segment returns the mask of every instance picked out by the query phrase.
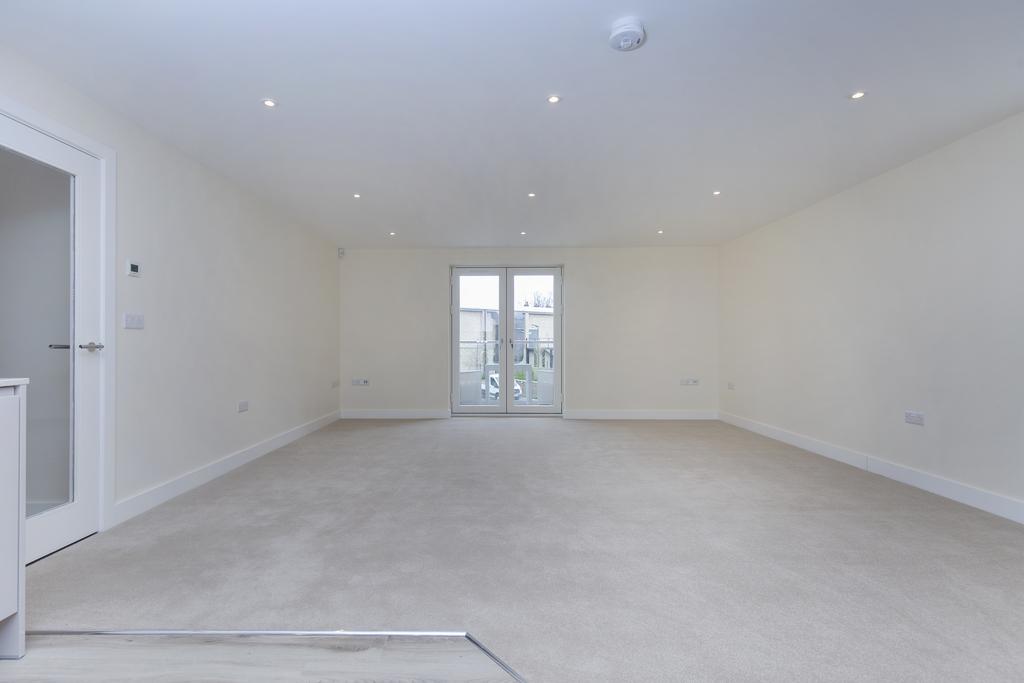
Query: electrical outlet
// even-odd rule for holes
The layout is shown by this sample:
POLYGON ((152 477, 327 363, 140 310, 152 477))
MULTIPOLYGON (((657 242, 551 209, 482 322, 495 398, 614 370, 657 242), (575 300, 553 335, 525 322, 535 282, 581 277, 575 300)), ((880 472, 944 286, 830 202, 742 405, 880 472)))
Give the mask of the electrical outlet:
POLYGON ((733 382, 728 382, 727 385, 727 389, 730 390, 735 390, 735 383, 733 382))
POLYGON ((352 379, 352 386, 369 386, 369 380, 367 379, 352 379))
POLYGON ((249 409, 249 400, 238 401, 237 409, 239 413, 247 412, 249 409))
POLYGON ((699 378, 695 378, 689 377, 691 378, 684 378, 680 380, 680 386, 695 386, 700 384, 699 378))
POLYGON ((923 426, 925 423, 925 416, 923 412, 913 411, 905 411, 904 415, 905 423, 923 426))
POLYGON ((145 329, 145 316, 141 313, 133 313, 125 312, 123 319, 123 325, 124 329, 137 330, 145 329))

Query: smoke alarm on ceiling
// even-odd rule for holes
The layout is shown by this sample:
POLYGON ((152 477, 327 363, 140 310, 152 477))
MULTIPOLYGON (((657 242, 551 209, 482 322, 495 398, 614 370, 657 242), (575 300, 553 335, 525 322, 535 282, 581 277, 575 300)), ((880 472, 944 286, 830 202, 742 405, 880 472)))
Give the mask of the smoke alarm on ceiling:
POLYGON ((646 39, 646 35, 644 27, 640 20, 635 17, 625 17, 615 22, 609 37, 609 43, 612 48, 619 51, 632 51, 642 46, 646 39))

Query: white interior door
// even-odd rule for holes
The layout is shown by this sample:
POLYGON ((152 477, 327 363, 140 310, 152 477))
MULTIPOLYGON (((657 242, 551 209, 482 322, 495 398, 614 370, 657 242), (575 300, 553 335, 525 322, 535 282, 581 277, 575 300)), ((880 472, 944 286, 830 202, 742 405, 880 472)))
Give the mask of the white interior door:
POLYGON ((454 267, 451 281, 452 355, 451 406, 454 414, 561 413, 561 268, 472 268, 454 267))
POLYGON ((0 249, 4 252, 1 296, 5 313, 0 340, 0 375, 29 377, 27 412, 28 503, 26 529, 26 554, 29 562, 99 530, 99 470, 101 437, 102 315, 101 193, 99 160, 69 145, 10 118, 0 114, 0 152, 3 156, 9 184, 19 184, 22 197, 42 192, 43 186, 52 182, 64 187, 63 209, 59 190, 44 201, 46 212, 63 211, 65 220, 26 230, 27 213, 8 212, 0 225, 0 249))

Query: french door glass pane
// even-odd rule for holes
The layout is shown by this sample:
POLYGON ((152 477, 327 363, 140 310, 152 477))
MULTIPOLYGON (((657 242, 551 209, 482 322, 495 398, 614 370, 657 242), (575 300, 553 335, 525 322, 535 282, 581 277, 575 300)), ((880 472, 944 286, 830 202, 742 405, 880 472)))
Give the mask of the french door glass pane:
POLYGON ((550 406, 554 401, 555 377, 555 277, 550 274, 515 274, 513 278, 513 354, 511 359, 516 387, 513 397, 514 405, 527 405, 550 406))
POLYGON ((67 173, 0 147, 0 321, 0 377, 30 377, 27 423, 27 517, 70 502, 73 497, 72 400, 72 246, 73 223, 71 202, 74 178, 67 173))
POLYGON ((458 391, 459 404, 465 406, 498 406, 503 404, 501 373, 501 355, 502 351, 500 315, 500 277, 496 275, 459 275, 458 350, 458 391))

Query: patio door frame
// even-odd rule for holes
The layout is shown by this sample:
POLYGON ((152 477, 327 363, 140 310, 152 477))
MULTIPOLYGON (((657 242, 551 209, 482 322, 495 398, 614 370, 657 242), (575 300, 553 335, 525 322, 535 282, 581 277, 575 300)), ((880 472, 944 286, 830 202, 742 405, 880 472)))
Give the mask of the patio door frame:
MULTIPOLYGON (((115 320, 115 260, 116 154, 110 149, 52 121, 16 101, 0 96, 0 145, 16 153, 54 167, 74 176, 72 197, 74 258, 73 339, 69 339, 73 356, 73 489, 70 501, 26 519, 25 561, 31 562, 109 526, 114 505, 113 456, 116 325, 115 320), (99 351, 78 348, 91 342, 104 345, 99 351)), ((28 410, 32 410, 31 383, 28 392, 28 410)))
POLYGON ((452 266, 450 270, 450 350, 450 400, 451 412, 453 416, 476 415, 519 416, 524 415, 562 415, 563 406, 562 383, 563 373, 562 326, 562 266, 490 266, 486 267, 452 266), (553 337, 554 341, 553 368, 553 396, 551 405, 516 404, 513 391, 501 390, 501 401, 493 405, 460 405, 460 388, 460 322, 459 279, 461 275, 495 276, 499 277, 499 296, 500 308, 498 317, 499 369, 501 387, 511 386, 508 380, 514 377, 514 279, 516 275, 552 275, 554 279, 553 290, 553 337))

